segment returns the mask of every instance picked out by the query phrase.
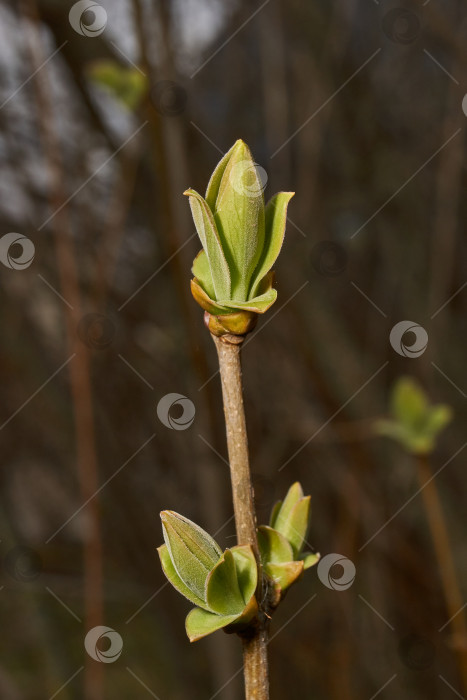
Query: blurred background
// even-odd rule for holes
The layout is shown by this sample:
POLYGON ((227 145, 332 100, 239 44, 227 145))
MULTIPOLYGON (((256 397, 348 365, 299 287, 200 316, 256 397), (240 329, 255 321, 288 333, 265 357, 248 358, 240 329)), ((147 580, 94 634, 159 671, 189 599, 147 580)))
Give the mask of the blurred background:
POLYGON ((267 176, 266 199, 279 189, 294 190, 283 251, 276 267, 278 299, 243 349, 246 411, 259 522, 267 521, 271 507, 297 478, 312 497, 313 513, 308 542, 316 551, 341 555, 333 570, 311 569, 282 604, 271 625, 271 697, 321 700, 436 699, 467 697, 465 466, 467 294, 466 189, 467 12, 460 0, 405 2, 382 0, 223 2, 216 0, 18 0, 0 5, 0 270, 2 329, 0 352, 1 411, 0 612, 0 695, 3 700, 138 698, 232 700, 243 697, 239 640, 220 632, 190 646, 183 628, 189 605, 165 582, 155 548, 163 542, 158 511, 171 508, 198 522, 226 548, 235 542, 219 380, 214 347, 189 290, 191 262, 200 247, 183 193, 189 185, 203 192, 214 166, 238 137, 245 140, 267 176), (376 431, 375 421, 389 415, 393 386, 401 376, 411 376, 433 404, 449 404, 454 418, 422 458, 376 431))

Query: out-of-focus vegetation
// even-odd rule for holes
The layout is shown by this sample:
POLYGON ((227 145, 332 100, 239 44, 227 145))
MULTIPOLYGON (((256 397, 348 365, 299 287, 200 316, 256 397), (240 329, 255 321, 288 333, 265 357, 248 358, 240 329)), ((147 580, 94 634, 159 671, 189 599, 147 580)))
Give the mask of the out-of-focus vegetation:
POLYGON ((6 700, 159 696, 172 699, 241 698, 241 657, 236 638, 220 632, 189 646, 182 626, 187 609, 164 579, 155 549, 163 542, 158 513, 163 507, 181 512, 212 534, 223 550, 235 542, 216 353, 189 290, 191 264, 200 247, 182 192, 190 186, 200 191, 220 157, 238 137, 246 141, 268 177, 266 196, 283 188, 294 192, 283 251, 276 268, 278 299, 267 322, 260 322, 243 353, 247 416, 259 522, 265 522, 273 504, 296 479, 312 497, 312 545, 323 554, 338 553, 355 564, 355 582, 344 591, 325 586, 313 567, 276 614, 269 647, 272 696, 340 700, 392 696, 404 700, 465 696, 467 639, 449 622, 445 578, 436 555, 440 520, 429 522, 421 488, 427 472, 397 443, 375 435, 374 423, 389 414, 391 389, 402 374, 416 380, 432 403, 450 405, 453 419, 439 435, 429 465, 463 601, 467 600, 465 541, 465 339, 467 335, 465 152, 466 9, 460 0, 374 3, 363 0, 220 3, 216 0, 100 0, 106 16, 102 31, 85 34, 99 16, 95 3, 76 30, 69 22, 70 0, 22 0, 0 6, 0 229, 2 340, 0 352, 2 467, 1 473, 0 696, 6 700), (84 636, 98 624, 112 628, 123 638, 123 652, 115 663, 98 663, 84 650, 84 636), (196 408, 190 427, 157 418, 157 404, 170 392, 186 396, 196 408), (429 344, 417 357, 409 355, 410 337, 396 350, 389 341, 391 328, 407 318, 427 330, 429 344), (5 253, 3 236, 16 231, 34 243, 35 258, 15 270, 22 243, 5 253))

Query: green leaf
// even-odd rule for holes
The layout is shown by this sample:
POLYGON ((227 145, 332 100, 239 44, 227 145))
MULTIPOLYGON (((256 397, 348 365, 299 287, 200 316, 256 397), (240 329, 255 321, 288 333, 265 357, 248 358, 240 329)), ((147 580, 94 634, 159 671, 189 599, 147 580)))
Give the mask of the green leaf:
MULTIPOLYGON (((214 214, 214 218, 231 274, 231 301, 247 301, 252 276, 262 252, 265 233, 265 217, 262 185, 248 146, 239 139, 233 146, 219 185, 214 214)), ((219 295, 217 299, 228 299, 227 295, 219 295)))
POLYGON ((270 270, 274 264, 280 252, 284 239, 287 216, 287 210, 288 204, 295 193, 291 192, 279 192, 271 198, 266 207, 265 214, 265 238, 263 250, 259 261, 253 275, 250 296, 255 297, 258 293, 258 291, 261 281, 270 270))
POLYGON ((190 642, 196 641, 219 629, 223 628, 236 620, 240 615, 219 615, 207 611, 197 607, 190 611, 186 618, 185 625, 186 631, 189 638, 190 642))
POLYGON ((449 422, 452 418, 452 412, 449 406, 442 404, 431 406, 425 394, 411 378, 402 378, 397 382, 392 395, 392 412, 395 418, 391 420, 383 419, 375 422, 375 431, 379 434, 389 437, 397 441, 409 452, 413 454, 428 454, 435 449, 437 435, 449 422))
POLYGON ((276 300, 278 294, 273 288, 273 275, 271 269, 280 251, 284 236, 288 204, 294 193, 280 192, 271 199, 265 212, 262 182, 248 147, 242 140, 237 140, 217 165, 209 181, 205 200, 191 188, 185 192, 189 197, 195 224, 205 252, 197 257, 193 266, 194 279, 191 284, 192 293, 198 304, 212 316, 224 316, 239 312, 251 315, 232 323, 228 320, 217 323, 207 318, 208 328, 216 335, 230 333, 243 335, 252 330, 256 321, 253 315, 265 313, 276 300))
POLYGON ((215 292, 210 268, 208 258, 203 248, 195 258, 193 262, 192 273, 201 285, 207 296, 214 300, 215 296, 215 292))
POLYGON ((270 563, 281 563, 293 561, 294 557, 292 547, 288 540, 279 531, 267 526, 260 526, 258 529, 258 544, 263 565, 270 563))
POLYGON ((207 608, 205 601, 194 594, 183 582, 177 573, 171 559, 167 546, 164 544, 157 548, 164 573, 169 581, 175 589, 194 604, 204 608, 207 608))
POLYGON ((235 562, 237 577, 240 590, 245 604, 248 604, 256 589, 258 574, 256 560, 254 554, 250 545, 237 545, 231 549, 235 562))
POLYGON ((308 529, 310 518, 310 505, 311 497, 307 496, 299 500, 292 509, 287 520, 287 524, 284 528, 283 533, 290 543, 294 553, 294 558, 297 558, 302 548, 305 537, 308 529))
POLYGON ((217 563, 222 555, 222 551, 211 536, 190 520, 172 511, 162 511, 161 516, 164 540, 175 569, 186 586, 201 599, 205 600, 205 585, 208 574, 217 563))
POLYGON ((273 528, 281 533, 289 542, 292 548, 294 554, 293 558, 297 559, 302 547, 308 527, 310 519, 310 496, 304 497, 302 488, 299 482, 295 482, 289 489, 284 502, 275 505, 271 517, 271 524, 273 528))
POLYGON ((231 276, 219 235, 211 210, 204 199, 194 189, 188 189, 183 193, 189 197, 190 205, 194 222, 200 239, 207 256, 211 273, 213 285, 217 299, 230 298, 231 292, 231 276))
POLYGON ((240 614, 245 607, 245 603, 239 587, 234 557, 231 551, 227 548, 220 560, 209 574, 206 580, 206 594, 205 596, 208 607, 216 613, 225 615, 240 614))
POLYGON ((392 392, 391 407, 394 417, 403 424, 413 429, 421 427, 425 421, 429 405, 426 395, 413 379, 409 377, 402 377, 397 382, 392 392))
POLYGON ((295 482, 289 489, 280 509, 277 513, 273 527, 284 534, 283 528, 286 527, 289 516, 296 503, 304 496, 300 482, 295 482))
POLYGON ((272 578, 278 588, 282 591, 284 591, 301 576, 304 570, 304 563, 301 561, 290 561, 290 562, 278 564, 267 564, 265 567, 265 571, 268 576, 272 578))
POLYGON ((320 554, 318 553, 314 553, 306 552, 302 554, 301 554, 299 558, 303 561, 305 570, 315 565, 320 559, 320 554))

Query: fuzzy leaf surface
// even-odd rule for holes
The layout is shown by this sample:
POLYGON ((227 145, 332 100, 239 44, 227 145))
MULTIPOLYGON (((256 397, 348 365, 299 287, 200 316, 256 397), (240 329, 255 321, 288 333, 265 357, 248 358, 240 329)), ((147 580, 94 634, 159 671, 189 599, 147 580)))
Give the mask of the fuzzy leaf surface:
POLYGON ((175 569, 183 582, 201 599, 205 600, 205 586, 207 577, 209 573, 219 560, 222 555, 222 551, 210 535, 197 525, 188 519, 172 511, 162 511, 161 516, 164 539, 175 569))
POLYGON ((207 608, 206 602, 201 598, 198 597, 191 589, 187 587, 179 576, 172 562, 167 546, 165 544, 158 547, 158 551, 163 571, 169 581, 175 589, 194 604, 203 608, 207 608))

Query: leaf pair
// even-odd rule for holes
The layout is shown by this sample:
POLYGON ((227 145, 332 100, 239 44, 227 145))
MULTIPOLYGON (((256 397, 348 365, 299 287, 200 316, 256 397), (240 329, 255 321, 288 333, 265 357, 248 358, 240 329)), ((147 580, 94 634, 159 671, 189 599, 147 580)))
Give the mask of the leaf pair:
POLYGON ((162 511, 161 516, 165 544, 158 548, 163 571, 168 579, 177 590, 197 606, 186 617, 186 630, 190 641, 195 641, 216 630, 231 625, 234 630, 248 623, 257 612, 258 608, 254 594, 257 583, 257 565, 251 546, 236 546, 223 552, 213 538, 192 521, 172 511, 162 511))
POLYGON ((437 435, 450 421, 452 417, 452 412, 449 406, 443 404, 431 405, 427 396, 416 382, 408 377, 402 377, 396 383, 392 392, 390 406, 392 418, 376 421, 376 430, 380 435, 384 435, 398 441, 409 452, 415 454, 429 454, 435 447, 437 435))
POLYGON ((286 589, 301 577, 305 569, 309 568, 318 562, 320 554, 307 552, 301 553, 311 519, 310 496, 304 496, 303 490, 299 482, 295 482, 290 488, 284 500, 276 503, 272 511, 269 526, 259 526, 258 531, 258 541, 262 563, 265 572, 273 581, 279 602, 286 589))
MULTIPOLYGON (((158 548, 163 571, 176 590, 197 606, 186 617, 186 630, 190 641, 195 641, 219 629, 228 627, 228 631, 239 631, 246 628, 259 611, 255 596, 258 574, 254 553, 249 545, 238 545, 223 552, 213 538, 195 523, 172 511, 162 511, 161 516, 165 544, 158 548)), ((301 485, 297 482, 290 487, 285 499, 274 506, 269 526, 263 525, 258 528, 258 542, 262 566, 265 574, 272 582, 275 593, 274 599, 270 603, 270 609, 277 607, 285 592, 305 571, 319 560, 319 554, 302 551, 310 520, 310 496, 304 496, 301 485)))
POLYGON ((192 271, 194 278, 191 283, 192 294, 201 307, 218 320, 213 320, 210 329, 218 335, 228 332, 241 334, 250 331, 259 314, 263 313, 276 301, 277 293, 273 286, 273 274, 271 270, 279 254, 284 238, 288 204, 294 193, 290 192, 281 192, 272 197, 265 209, 262 183, 248 146, 239 139, 217 165, 208 184, 205 199, 192 188, 184 192, 189 198, 193 218, 203 249, 194 260, 192 271))

